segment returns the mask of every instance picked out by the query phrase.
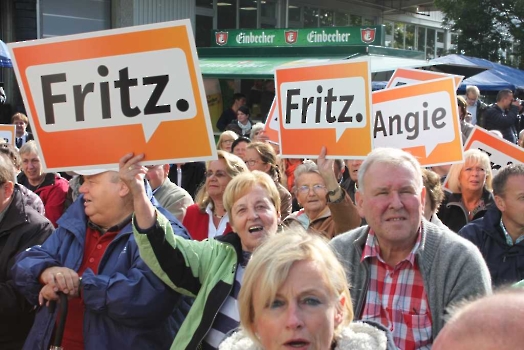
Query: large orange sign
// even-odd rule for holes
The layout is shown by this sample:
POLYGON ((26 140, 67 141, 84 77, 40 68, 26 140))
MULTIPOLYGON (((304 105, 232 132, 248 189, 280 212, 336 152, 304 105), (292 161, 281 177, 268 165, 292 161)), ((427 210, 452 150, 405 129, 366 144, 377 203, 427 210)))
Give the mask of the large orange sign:
POLYGON ((116 165, 120 157, 128 152, 145 153, 147 163, 181 162, 216 158, 216 152, 205 94, 189 20, 184 20, 136 27, 10 44, 15 71, 19 82, 36 140, 41 147, 44 167, 48 170, 56 171, 93 168, 116 165))
POLYGON ((449 77, 443 79, 427 81, 374 92, 373 97, 373 139, 374 147, 390 147, 401 148, 417 157, 421 165, 426 166, 454 163, 463 161, 463 152, 456 99, 454 78, 449 77))
POLYGON ((277 93, 277 105, 279 109, 278 117, 280 125, 280 149, 283 156, 295 158, 317 157, 320 152, 322 146, 326 146, 330 158, 363 158, 372 150, 371 133, 371 94, 369 61, 364 59, 310 66, 277 68, 275 74, 277 93))

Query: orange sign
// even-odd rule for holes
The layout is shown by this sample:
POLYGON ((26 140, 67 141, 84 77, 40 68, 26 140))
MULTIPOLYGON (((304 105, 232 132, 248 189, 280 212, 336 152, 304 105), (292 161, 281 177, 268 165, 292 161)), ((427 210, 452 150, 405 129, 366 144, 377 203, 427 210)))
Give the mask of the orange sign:
POLYGON ((49 171, 75 170, 116 165, 121 156, 129 152, 145 153, 147 163, 152 164, 212 159, 216 159, 216 152, 203 83, 199 67, 190 20, 171 22, 10 44, 14 67, 35 136, 41 148, 44 167, 49 171))
POLYGON ((280 149, 283 157, 300 158, 318 157, 322 146, 326 146, 330 158, 363 158, 372 150, 370 117, 371 113, 371 104, 370 67, 368 59, 362 59, 310 66, 277 68, 275 74, 277 93, 277 106, 279 110, 280 138, 280 149))
POLYGON ((279 132, 280 126, 278 118, 277 98, 275 97, 273 102, 265 124, 264 133, 269 139, 267 140, 275 144, 280 144, 279 139, 279 132))
POLYGON ((448 77, 443 79, 429 81, 373 92, 373 139, 374 147, 390 147, 401 148, 417 157, 422 166, 446 164, 459 162, 463 161, 463 150, 456 102, 455 85, 453 78, 448 77))
POLYGON ((8 124, 10 125, 4 124, 0 124, 0 140, 3 140, 3 142, 8 143, 14 146, 16 146, 15 141, 16 136, 15 131, 16 126, 13 124, 8 124))
POLYGON ((481 128, 477 126, 470 135, 464 146, 465 150, 472 149, 478 149, 488 154, 490 158, 492 171, 494 175, 503 167, 512 164, 520 164, 524 163, 524 149, 481 128))
POLYGON ((427 81, 436 79, 440 79, 448 77, 453 77, 455 82, 455 89, 458 88, 464 77, 465 76, 452 75, 448 74, 429 71, 419 69, 399 68, 395 70, 387 85, 386 89, 415 83, 423 81, 427 81))

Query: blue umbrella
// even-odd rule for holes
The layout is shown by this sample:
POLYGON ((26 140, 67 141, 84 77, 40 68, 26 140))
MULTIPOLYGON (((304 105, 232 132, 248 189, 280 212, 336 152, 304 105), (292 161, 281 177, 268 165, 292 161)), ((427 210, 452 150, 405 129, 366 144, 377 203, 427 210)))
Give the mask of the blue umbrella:
POLYGON ((8 49, 6 45, 3 41, 0 40, 0 67, 5 67, 12 68, 12 63, 8 49))

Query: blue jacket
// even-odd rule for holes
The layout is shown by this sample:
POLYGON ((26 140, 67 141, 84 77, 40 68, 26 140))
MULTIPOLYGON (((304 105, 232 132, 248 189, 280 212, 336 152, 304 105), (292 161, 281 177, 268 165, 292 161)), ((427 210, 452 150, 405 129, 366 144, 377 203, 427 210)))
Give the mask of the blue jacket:
POLYGON ((509 283, 513 283, 524 279, 524 241, 510 247, 506 242, 502 228, 500 227, 501 213, 494 204, 486 213, 483 218, 473 221, 460 230, 459 234, 473 243, 478 247, 488 266, 492 279, 492 285, 495 287, 509 283))
MULTIPOLYGON (((132 232, 132 224, 130 223, 123 228, 109 245, 99 265, 98 274, 89 269, 84 272, 82 278, 82 296, 85 306, 83 334, 85 350, 118 349, 169 349, 178 329, 188 310, 188 305, 182 297, 158 279, 139 256, 139 251, 132 232)), ((31 304, 38 305, 38 295, 41 288, 38 278, 47 267, 62 266, 78 271, 83 257, 87 220, 84 210, 84 196, 80 196, 69 208, 58 221, 59 226, 42 246, 35 246, 20 254, 12 270, 15 285, 31 304)), ((56 318, 45 306, 38 308, 33 326, 24 346, 27 350, 48 349, 56 318)), ((164 215, 168 215, 174 231, 181 236, 188 237, 185 230, 177 220, 165 210, 158 208, 164 215)))

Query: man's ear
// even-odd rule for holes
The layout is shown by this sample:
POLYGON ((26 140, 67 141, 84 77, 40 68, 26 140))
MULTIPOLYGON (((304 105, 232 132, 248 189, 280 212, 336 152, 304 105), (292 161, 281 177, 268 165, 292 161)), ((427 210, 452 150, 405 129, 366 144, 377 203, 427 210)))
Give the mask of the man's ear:
POLYGON ((119 181, 119 185, 120 187, 118 192, 119 196, 123 198, 123 197, 127 196, 130 192, 129 188, 123 181, 119 181))
POLYGON ((14 184, 12 181, 8 181, 4 184, 5 198, 9 198, 13 195, 14 189, 14 184))
POLYGON ((355 193, 355 204, 357 208, 359 214, 361 218, 365 218, 364 214, 363 203, 364 200, 362 195, 358 189, 355 193))
POLYGON ((164 177, 167 178, 169 173, 170 167, 170 165, 169 164, 165 164, 162 166, 164 173, 164 177))
POLYGON ((495 195, 494 198, 495 203, 498 209, 502 212, 504 212, 506 207, 504 199, 501 196, 495 195))

